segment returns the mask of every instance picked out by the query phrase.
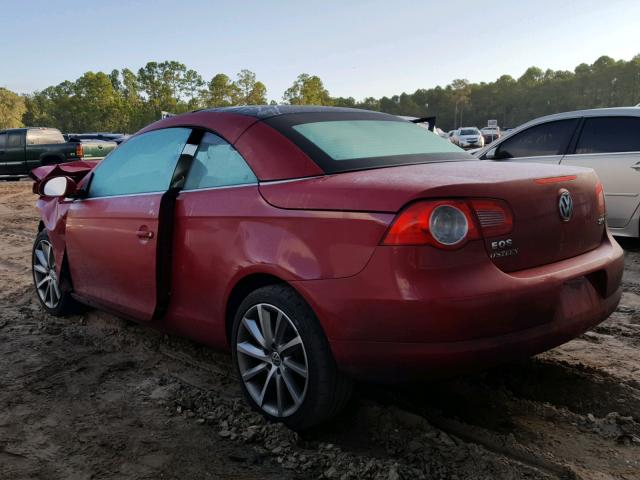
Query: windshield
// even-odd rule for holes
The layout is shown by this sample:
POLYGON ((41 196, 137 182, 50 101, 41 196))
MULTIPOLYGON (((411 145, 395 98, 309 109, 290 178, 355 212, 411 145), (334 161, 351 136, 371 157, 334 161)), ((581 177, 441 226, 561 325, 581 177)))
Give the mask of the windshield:
POLYGON ((328 116, 308 115, 285 115, 269 119, 269 123, 291 139, 327 173, 385 166, 442 161, 469 160, 471 157, 458 147, 430 131, 413 123, 399 120, 389 116, 365 112, 361 114, 333 114, 328 116))
POLYGON ((460 132, 461 135, 475 135, 479 134, 479 131, 476 129, 462 129, 460 132))

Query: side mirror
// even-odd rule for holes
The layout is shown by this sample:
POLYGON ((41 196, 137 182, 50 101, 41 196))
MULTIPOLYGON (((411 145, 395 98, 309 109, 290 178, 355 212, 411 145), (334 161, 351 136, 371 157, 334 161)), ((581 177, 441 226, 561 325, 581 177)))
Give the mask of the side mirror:
POLYGON ((48 197, 66 197, 75 193, 77 189, 76 183, 68 177, 62 176, 52 178, 46 181, 42 187, 41 194, 48 197))

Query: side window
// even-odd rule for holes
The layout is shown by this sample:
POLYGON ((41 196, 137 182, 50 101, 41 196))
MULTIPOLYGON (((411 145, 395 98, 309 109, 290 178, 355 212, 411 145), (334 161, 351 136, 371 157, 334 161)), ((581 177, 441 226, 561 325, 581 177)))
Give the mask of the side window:
POLYGON ((582 132, 576 146, 575 154, 605 153, 620 152, 636 152, 640 151, 640 118, 636 117, 600 117, 598 118, 586 118, 582 132))
POLYGON ((9 132, 8 135, 7 143, 6 147, 21 147, 22 145, 22 133, 20 132, 9 132))
POLYGON ((517 134, 500 144, 497 149, 495 157, 499 159, 542 156, 553 155, 560 155, 564 153, 570 141, 578 121, 578 119, 570 119, 551 122, 531 127, 517 134))
POLYGON ((160 192, 168 189, 179 157, 189 137, 191 130, 186 128, 169 128, 145 133, 130 139, 111 152, 96 168, 89 190, 89 197, 99 197, 139 193, 160 192))
POLYGON ((196 189, 244 184, 257 183, 257 179, 240 154, 226 141, 212 133, 206 133, 199 146, 185 182, 184 189, 196 189))
POLYGON ((5 133, 0 133, 0 148, 4 148, 6 145, 7 138, 7 134, 5 133))

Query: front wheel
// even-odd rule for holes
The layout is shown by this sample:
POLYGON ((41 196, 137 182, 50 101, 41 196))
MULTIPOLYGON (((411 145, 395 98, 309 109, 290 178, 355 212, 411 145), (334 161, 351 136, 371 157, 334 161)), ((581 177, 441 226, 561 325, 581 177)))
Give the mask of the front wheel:
POLYGON ((32 269, 34 284, 38 299, 47 312, 55 316, 63 316, 72 313, 76 304, 71 295, 71 285, 67 274, 63 270, 61 275, 58 275, 55 268, 55 258, 53 248, 46 230, 42 230, 36 237, 33 248, 32 257, 32 269))
POLYGON ((245 396, 253 408, 272 421, 280 421, 296 431, 316 425, 338 413, 346 405, 351 393, 351 380, 338 370, 323 332, 312 310, 291 287, 284 285, 271 285, 252 292, 241 304, 235 316, 232 333, 232 346, 233 362, 245 396))

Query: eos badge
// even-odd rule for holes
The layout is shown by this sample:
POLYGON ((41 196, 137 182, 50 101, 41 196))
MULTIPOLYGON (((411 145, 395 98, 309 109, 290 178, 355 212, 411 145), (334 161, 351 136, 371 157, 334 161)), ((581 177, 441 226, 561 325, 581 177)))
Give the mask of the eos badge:
POLYGON ((509 238, 510 239, 491 241, 491 249, 490 258, 493 259, 511 256, 517 255, 520 251, 516 248, 513 248, 513 240, 509 238))

